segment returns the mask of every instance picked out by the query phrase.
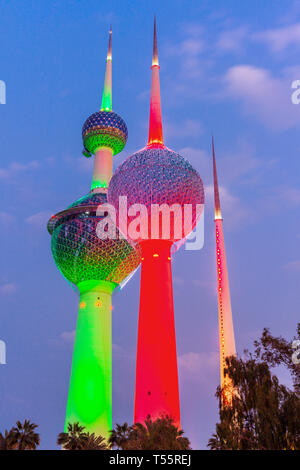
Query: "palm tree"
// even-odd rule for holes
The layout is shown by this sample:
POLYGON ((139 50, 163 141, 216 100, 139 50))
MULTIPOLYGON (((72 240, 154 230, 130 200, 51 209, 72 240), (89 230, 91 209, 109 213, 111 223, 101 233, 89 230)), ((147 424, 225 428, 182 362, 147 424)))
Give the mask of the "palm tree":
POLYGON ((13 449, 12 442, 12 434, 11 430, 9 431, 5 430, 4 436, 1 432, 0 435, 0 450, 11 450, 13 449))
POLYGON ((8 441, 8 445, 12 448, 18 450, 35 450, 40 443, 40 438, 39 434, 34 431, 39 426, 29 421, 31 420, 25 420, 23 424, 19 421, 16 422, 16 426, 12 428, 6 437, 8 441))
POLYGON ((171 418, 167 416, 163 416, 153 421, 152 421, 149 415, 144 424, 140 423, 136 423, 132 426, 130 428, 126 422, 123 426, 116 425, 116 429, 112 431, 109 441, 112 445, 125 450, 186 450, 190 449, 190 443, 189 439, 183 436, 184 432, 176 426, 171 418))
POLYGON ((57 445, 62 446, 66 450, 83 450, 87 444, 88 440, 88 434, 84 432, 85 428, 84 426, 80 426, 79 422, 77 422, 72 424, 68 422, 67 432, 63 432, 58 435, 57 441, 57 445))
POLYGON ((93 433, 92 434, 88 433, 86 433, 87 439, 83 450, 108 450, 109 448, 105 439, 103 436, 98 436, 93 433))
POLYGON ((128 441, 133 428, 129 426, 127 422, 126 422, 122 425, 116 424, 116 428, 111 431, 110 432, 110 436, 108 440, 109 443, 111 447, 115 447, 119 449, 126 450, 128 441))
POLYGON ((183 437, 184 431, 177 428, 172 419, 168 416, 163 416, 153 421, 151 419, 149 415, 144 424, 140 423, 135 423, 131 437, 132 445, 131 449, 150 450, 186 450, 190 449, 190 442, 187 437, 183 437))

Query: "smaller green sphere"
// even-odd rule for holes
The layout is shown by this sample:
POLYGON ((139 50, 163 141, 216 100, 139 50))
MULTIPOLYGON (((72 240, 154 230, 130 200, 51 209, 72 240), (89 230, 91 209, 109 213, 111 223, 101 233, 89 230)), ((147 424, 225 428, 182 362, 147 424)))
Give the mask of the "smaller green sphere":
POLYGON ((109 111, 100 111, 91 115, 85 122, 83 126, 82 133, 84 148, 83 154, 88 157, 95 153, 98 148, 105 147, 109 148, 113 151, 113 155, 120 153, 123 149, 126 143, 128 135, 127 127, 123 119, 116 113, 109 111))

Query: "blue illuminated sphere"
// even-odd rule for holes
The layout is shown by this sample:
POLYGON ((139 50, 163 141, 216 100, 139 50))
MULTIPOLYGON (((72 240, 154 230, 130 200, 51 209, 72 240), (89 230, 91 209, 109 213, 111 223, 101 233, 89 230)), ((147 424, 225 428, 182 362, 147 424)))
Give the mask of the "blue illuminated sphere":
POLYGON ((127 127, 125 121, 116 113, 109 111, 100 111, 91 115, 85 122, 82 129, 82 134, 84 149, 83 154, 88 157, 95 153, 96 150, 101 147, 107 147, 112 149, 114 155, 120 153, 126 144, 128 133, 127 127))

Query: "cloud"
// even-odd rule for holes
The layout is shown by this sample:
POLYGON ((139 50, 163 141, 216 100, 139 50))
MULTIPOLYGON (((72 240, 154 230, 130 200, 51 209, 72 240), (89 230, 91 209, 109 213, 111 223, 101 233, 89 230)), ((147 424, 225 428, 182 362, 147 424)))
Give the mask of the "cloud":
POLYGON ((270 213, 276 213, 280 210, 291 210, 300 205, 300 188, 286 187, 281 186, 277 187, 271 189, 266 195, 265 200, 265 206, 270 213))
POLYGON ((242 26, 237 28, 229 30, 223 31, 220 36, 215 46, 217 50, 223 53, 236 52, 241 52, 244 40, 247 38, 248 30, 246 27, 242 26))
POLYGON ((179 287, 180 286, 184 285, 185 283, 184 279, 180 277, 176 276, 173 276, 173 281, 172 279, 173 284, 179 287))
MULTIPOLYGON (((228 189, 223 186, 219 186, 220 199, 221 203, 222 214, 226 219, 227 223, 227 227, 231 229, 238 227, 247 220, 253 220, 254 216, 252 209, 244 205, 239 198, 230 193, 228 189)), ((213 185, 208 185, 210 186, 206 186, 206 190, 205 192, 207 201, 211 205, 213 205, 214 195, 214 190, 213 185)))
MULTIPOLYGON (((185 78, 196 79, 203 75, 203 72, 205 68, 205 63, 209 63, 211 62, 203 59, 203 54, 207 49, 203 36, 203 28, 196 25, 188 25, 185 30, 185 38, 177 43, 168 44, 163 51, 163 55, 169 58, 175 58, 177 62, 177 68, 179 64, 180 71, 184 76, 185 78)), ((174 82, 174 77, 172 77, 172 82, 174 82)))
POLYGON ((0 285, 0 295, 10 295, 16 292, 17 288, 17 287, 16 283, 7 283, 0 285))
MULTIPOLYGON (((269 166, 269 161, 267 164, 255 155, 255 149, 246 141, 240 138, 235 146, 232 146, 235 150, 225 153, 222 150, 222 158, 218 158, 219 153, 217 139, 215 139, 215 145, 217 157, 217 162, 218 172, 221 176, 220 180, 224 181, 228 184, 234 181, 239 181, 247 176, 252 178, 253 174, 257 174, 258 170, 261 172, 264 168, 269 166)), ((212 154, 209 154, 204 150, 191 147, 184 147, 179 150, 179 154, 185 157, 199 172, 204 182, 211 182, 213 177, 212 154)))
POLYGON ((294 260, 296 261, 292 261, 288 263, 284 266, 284 269, 289 270, 296 271, 300 271, 300 260, 294 260))
POLYGON ((69 156, 68 155, 64 157, 64 160, 68 166, 69 165, 73 170, 74 168, 81 173, 82 172, 88 172, 92 175, 94 160, 94 158, 89 158, 85 157, 82 155, 78 157, 73 158, 75 157, 69 156))
POLYGON ((0 212, 0 224, 3 225, 8 225, 15 221, 15 217, 10 214, 6 212, 0 212))
MULTIPOLYGON (((219 187, 222 211, 231 228, 235 228, 247 220, 252 221, 254 217, 254 211, 246 205, 227 188, 232 187, 233 183, 249 183, 253 185, 269 166, 269 162, 266 163, 254 155, 254 151, 248 143, 240 140, 237 145, 233 153, 225 155, 217 162, 219 181, 219 187)), ((194 168, 198 170, 205 186, 206 207, 213 207, 213 179, 212 156, 207 154, 204 150, 191 147, 186 147, 179 150, 179 154, 187 158, 194 168)))
POLYGON ((296 206, 300 204, 300 189, 296 188, 285 188, 280 190, 280 196, 284 201, 293 206, 296 206))
POLYGON ((193 352, 189 352, 179 356, 178 361, 179 368, 180 374, 184 375, 184 378, 190 380, 203 382, 204 381, 209 381, 211 377, 215 377, 216 370, 219 366, 219 354, 216 352, 203 352, 199 353, 193 352))
POLYGON ((0 178, 4 179, 8 179, 14 177, 18 174, 25 171, 34 170, 38 169, 40 166, 40 162, 36 160, 33 160, 25 164, 17 162, 13 162, 6 168, 0 168, 0 178))
POLYGON ((298 49, 300 48, 300 23, 295 23, 290 25, 261 32, 259 32, 253 35, 253 39, 266 44, 272 52, 276 53, 284 51, 286 48, 291 47, 298 49))
POLYGON ((296 126, 300 126, 300 115, 298 107, 292 104, 291 99, 291 84, 294 78, 295 69, 284 69, 282 78, 276 78, 266 69, 245 64, 243 65, 237 65, 229 68, 225 75, 225 81, 226 87, 224 93, 224 97, 234 98, 242 104, 245 114, 254 115, 258 117, 265 126, 275 130, 285 130, 296 126))
POLYGON ((60 337, 64 342, 69 343, 73 343, 75 340, 75 330, 71 330, 73 331, 66 331, 61 333, 60 336, 60 337))
POLYGON ((35 227, 36 228, 43 228, 43 230, 44 230, 47 224, 47 222, 51 216, 52 215, 51 212, 47 211, 41 211, 37 213, 30 216, 25 219, 26 223, 35 227))
POLYGON ((179 138, 197 137, 198 135, 203 133, 203 126, 201 122, 197 120, 191 119, 187 119, 180 122, 180 121, 175 124, 167 122, 164 127, 164 135, 167 140, 174 137, 179 138))

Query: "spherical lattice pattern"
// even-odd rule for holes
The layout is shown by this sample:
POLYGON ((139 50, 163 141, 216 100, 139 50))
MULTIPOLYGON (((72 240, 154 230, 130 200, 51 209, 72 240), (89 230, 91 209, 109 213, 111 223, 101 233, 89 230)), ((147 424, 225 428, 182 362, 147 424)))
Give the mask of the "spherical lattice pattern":
POLYGON ((146 205, 149 218, 149 228, 151 223, 150 219, 151 207, 152 204, 166 204, 171 207, 174 204, 179 204, 183 210, 185 204, 191 204, 193 209, 192 218, 192 228, 194 228, 200 213, 196 213, 196 205, 203 205, 205 197, 203 184, 201 178, 197 172, 188 161, 178 154, 166 148, 144 148, 126 159, 124 163, 120 165, 111 180, 108 193, 108 201, 117 208, 120 196, 127 196, 127 201, 128 207, 136 203, 146 205))
POLYGON ((97 149, 101 147, 107 147, 112 149, 114 155, 120 153, 126 144, 128 133, 127 127, 123 119, 116 113, 108 111, 101 111, 93 114, 85 121, 82 131, 82 135, 84 147, 89 154, 94 154, 97 149))
POLYGON ((95 215, 98 206, 107 202, 106 194, 94 193, 85 196, 74 203, 66 210, 55 215, 48 221, 48 231, 52 235, 51 246, 52 252, 55 262, 62 273, 70 282, 76 285, 82 281, 95 280, 108 281, 119 284, 140 264, 140 254, 139 247, 130 243, 126 240, 118 237, 118 230, 116 239, 110 239, 102 240, 97 237, 96 229, 99 222, 103 217, 95 215))

